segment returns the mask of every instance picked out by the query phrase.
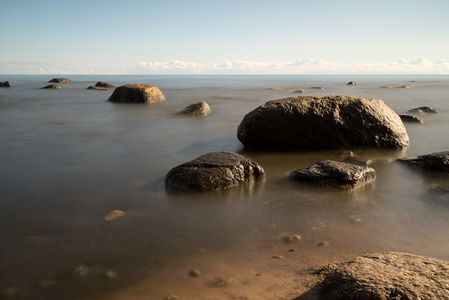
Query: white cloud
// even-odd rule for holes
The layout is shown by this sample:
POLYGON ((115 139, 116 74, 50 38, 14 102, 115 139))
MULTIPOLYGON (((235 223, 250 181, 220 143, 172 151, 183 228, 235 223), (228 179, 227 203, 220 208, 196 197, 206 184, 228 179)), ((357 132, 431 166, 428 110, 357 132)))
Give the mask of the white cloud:
POLYGON ((253 62, 249 61, 226 61, 219 63, 205 64, 179 61, 167 62, 140 62, 131 73, 156 74, 449 74, 449 64, 446 60, 430 61, 422 57, 410 60, 401 59, 394 62, 376 63, 337 63, 329 62, 317 59, 302 59, 294 62, 286 63, 253 62))

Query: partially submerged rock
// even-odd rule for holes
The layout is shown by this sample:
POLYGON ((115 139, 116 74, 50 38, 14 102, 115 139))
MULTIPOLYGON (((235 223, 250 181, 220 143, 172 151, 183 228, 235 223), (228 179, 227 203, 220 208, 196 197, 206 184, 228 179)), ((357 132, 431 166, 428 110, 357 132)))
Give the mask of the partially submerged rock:
POLYGON ((87 89, 96 90, 108 90, 105 88, 101 88, 94 86, 91 86, 87 87, 87 89))
POLYGON ((264 176, 265 172, 263 168, 255 162, 248 158, 238 154, 230 152, 212 152, 201 156, 189 162, 180 165, 169 171, 165 178, 165 185, 168 191, 178 192, 189 191, 211 191, 230 188, 252 180, 256 180, 264 176))
POLYGON ((441 151, 443 152, 438 152, 430 154, 424 155, 419 156, 415 158, 410 158, 398 159, 398 161, 406 163, 411 165, 416 166, 426 171, 431 172, 449 172, 449 151, 441 151))
POLYGON ((60 86, 56 84, 51 84, 53 85, 48 85, 44 87, 41 88, 43 89, 61 89, 61 86, 60 86))
POLYGON ((117 86, 104 82, 97 82, 95 85, 95 87, 108 88, 114 88, 117 86))
POLYGON ((49 83, 71 83, 72 81, 70 79, 64 78, 54 78, 50 80, 49 83))
POLYGON ((437 114, 438 112, 437 110, 431 107, 423 107, 425 106, 421 107, 414 108, 408 111, 408 112, 413 113, 423 114, 432 113, 437 114))
POLYGON ((366 255, 340 265, 329 273, 318 287, 318 300, 325 300, 329 299, 336 300, 348 300, 346 299, 360 300, 419 299, 449 299, 449 262, 432 258, 410 254, 395 252, 386 252, 366 255))
POLYGON ((338 187, 344 189, 353 189, 373 181, 376 179, 376 173, 374 169, 349 163, 327 160, 323 160, 305 169, 298 169, 290 174, 290 179, 301 182, 306 182, 324 186, 338 187))
POLYGON ((346 85, 352 86, 356 86, 358 84, 356 82, 352 81, 348 82, 346 85))
POLYGON ((4 82, 0 82, 0 87, 11 87, 10 81, 6 81, 4 82))
POLYGON ((205 101, 200 101, 202 102, 195 103, 188 106, 177 113, 179 114, 183 114, 197 116, 199 117, 206 116, 212 113, 212 112, 209 106, 205 101))
POLYGON ((166 99, 162 93, 159 88, 151 85, 137 84, 127 84, 116 88, 113 93, 107 101, 119 103, 143 103, 150 104, 162 102, 166 102, 166 99))
POLYGON ((402 121, 404 122, 417 123, 421 123, 421 124, 423 123, 420 119, 415 116, 404 114, 400 114, 402 115, 399 115, 402 121))
POLYGON ((246 115, 238 127, 237 135, 239 139, 246 148, 256 150, 290 151, 298 150, 365 148, 403 148, 409 146, 409 138, 403 123, 398 115, 381 100, 343 96, 308 97, 296 96, 267 102, 246 115))

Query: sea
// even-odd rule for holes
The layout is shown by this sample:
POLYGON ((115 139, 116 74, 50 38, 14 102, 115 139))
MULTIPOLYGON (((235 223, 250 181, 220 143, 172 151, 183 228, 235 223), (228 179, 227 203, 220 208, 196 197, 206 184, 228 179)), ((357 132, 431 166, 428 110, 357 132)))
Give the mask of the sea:
POLYGON ((399 251, 449 260, 449 176, 444 174, 427 174, 395 161, 398 159, 449 150, 449 75, 277 75, 0 75, 0 81, 10 80, 11 88, 0 88, 0 299, 239 299, 293 299, 308 291, 317 280, 314 269, 349 260, 364 254, 385 251, 399 251), (372 161, 370 166, 376 170, 378 179, 364 187, 350 191, 294 183, 288 180, 289 173, 324 159, 342 160, 341 149, 304 152, 247 152, 237 137, 237 127, 246 114, 268 101, 293 96, 343 95, 381 99, 399 115, 420 106, 433 106, 439 113, 417 115, 424 123, 404 123, 410 138, 410 146, 405 149, 351 149, 359 158, 372 161), (174 167, 213 151, 237 152, 252 159, 265 168, 266 178, 254 185, 214 192, 178 194, 165 192, 164 177, 174 167), (100 80, 118 86, 130 83, 155 85, 160 88, 168 101, 157 104, 115 104, 107 101, 114 89, 96 90, 86 89, 100 80), (190 104, 206 100, 213 113, 206 117, 183 116, 175 114, 190 104), (70 78, 73 83, 62 83, 59 90, 42 89, 54 77, 70 78), (292 243, 284 243, 281 238, 291 233, 302 238, 292 243), (358 85, 345 85, 352 80, 358 85))

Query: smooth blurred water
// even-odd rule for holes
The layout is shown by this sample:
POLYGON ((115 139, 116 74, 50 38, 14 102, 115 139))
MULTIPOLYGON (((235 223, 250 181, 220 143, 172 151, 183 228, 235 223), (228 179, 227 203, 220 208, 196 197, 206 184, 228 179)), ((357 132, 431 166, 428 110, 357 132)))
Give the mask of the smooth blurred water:
POLYGON ((281 234, 298 233, 304 238, 295 245, 298 268, 370 252, 392 250, 449 259, 449 194, 433 191, 433 187, 449 187, 448 176, 423 174, 395 162, 397 158, 448 150, 449 106, 449 76, 86 76, 68 76, 74 83, 61 84, 62 90, 42 90, 52 76, 0 75, 0 81, 11 80, 12 88, 0 88, 0 296, 15 299, 131 299, 160 299, 169 294, 192 290, 185 282, 189 270, 200 265, 205 272, 204 282, 194 284, 199 299, 228 299, 222 290, 211 292, 209 282, 226 264, 228 273, 244 273, 243 265, 248 264, 254 270, 266 264, 260 257, 292 245, 280 245, 281 234), (399 114, 417 106, 432 106, 441 113, 434 115, 421 115, 424 124, 405 124, 411 140, 410 148, 403 150, 353 150, 359 156, 373 161, 372 166, 377 172, 377 180, 364 188, 349 192, 294 184, 286 180, 290 172, 310 165, 321 159, 340 159, 337 151, 286 153, 247 153, 236 137, 237 126, 246 113, 269 100, 298 95, 292 92, 304 88, 304 95, 346 95, 381 99, 399 114), (266 170, 267 178, 254 186, 213 193, 189 195, 172 195, 165 192, 163 179, 171 168, 211 151, 228 151, 239 152, 257 161, 266 170), (113 84, 140 83, 157 85, 168 99, 165 103, 150 105, 113 104, 106 101, 114 90, 86 90, 99 80, 113 84), (214 114, 204 118, 182 117, 174 113, 199 100, 208 102, 214 114), (111 222, 103 221, 104 216, 116 209, 122 210, 127 214, 111 222), (315 246, 324 240, 330 244, 324 248, 315 246), (345 86, 348 81, 356 81, 358 86, 345 86), (252 256, 251 262, 244 258, 249 252, 252 256), (398 88, 404 85, 414 85, 410 88, 398 88))

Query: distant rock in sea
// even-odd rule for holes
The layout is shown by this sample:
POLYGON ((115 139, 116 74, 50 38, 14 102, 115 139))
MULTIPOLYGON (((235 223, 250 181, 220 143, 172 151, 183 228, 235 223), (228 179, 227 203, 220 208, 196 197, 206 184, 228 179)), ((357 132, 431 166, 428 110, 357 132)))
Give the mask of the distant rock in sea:
POLYGON ((351 81, 349 82, 345 85, 351 86, 355 86, 358 84, 355 82, 351 81))
POLYGON ((423 123, 420 119, 415 116, 404 114, 400 114, 402 115, 399 115, 402 121, 404 122, 417 123, 421 123, 421 124, 423 123))
POLYGON ((438 111, 435 109, 431 107, 418 107, 410 110, 407 112, 413 113, 424 114, 431 113, 438 114, 438 111))
POLYGON ((51 83, 69 83, 73 82, 69 79, 65 78, 56 78, 52 79, 48 82, 51 83))
POLYGON ((97 82, 95 85, 95 87, 110 88, 114 88, 117 86, 104 82, 97 82))
POLYGON ((113 93, 107 101, 119 103, 139 103, 152 104, 156 103, 165 102, 166 100, 165 96, 162 93, 159 88, 151 85, 139 84, 127 84, 116 88, 113 93))
POLYGON ((60 86, 56 84, 51 84, 53 85, 48 85, 44 87, 41 88, 43 89, 61 89, 61 86, 60 86))
POLYGON ((91 86, 87 87, 87 89, 96 90, 107 90, 107 88, 101 88, 94 86, 91 86))
POLYGON ((0 82, 0 87, 11 87, 10 81, 6 81, 4 82, 0 82))
POLYGON ((212 113, 212 112, 209 106, 205 101, 200 101, 202 102, 195 103, 188 106, 177 113, 179 114, 183 114, 201 117, 206 116, 212 113))

